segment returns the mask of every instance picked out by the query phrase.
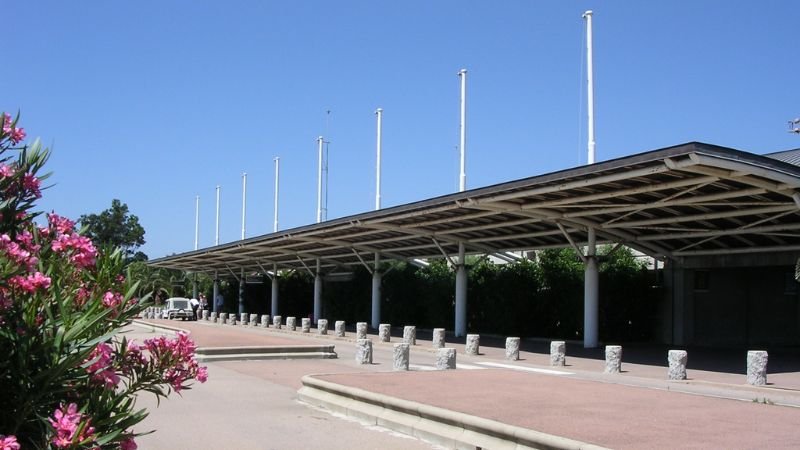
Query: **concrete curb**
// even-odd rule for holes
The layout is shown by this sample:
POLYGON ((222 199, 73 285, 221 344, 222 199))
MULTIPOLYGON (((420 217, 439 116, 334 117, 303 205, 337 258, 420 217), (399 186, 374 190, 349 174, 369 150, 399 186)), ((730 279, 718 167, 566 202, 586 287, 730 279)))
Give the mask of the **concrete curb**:
POLYGON ((171 334, 175 334, 178 332, 183 332, 188 334, 192 333, 188 330, 173 326, 168 325, 156 324, 137 319, 132 320, 132 325, 149 330, 154 332, 156 331, 167 332, 171 334))
POLYGON ((375 393, 318 379, 311 375, 306 375, 301 379, 303 386, 298 392, 299 399, 306 403, 348 416, 366 424, 380 426, 451 448, 534 449, 604 450, 603 447, 482 418, 437 407, 375 393))
POLYGON ((288 359, 335 359, 339 356, 334 351, 335 345, 321 345, 317 346, 301 345, 294 346, 246 346, 224 347, 205 347, 197 348, 196 353, 196 357, 199 362, 243 360, 265 360, 288 359))

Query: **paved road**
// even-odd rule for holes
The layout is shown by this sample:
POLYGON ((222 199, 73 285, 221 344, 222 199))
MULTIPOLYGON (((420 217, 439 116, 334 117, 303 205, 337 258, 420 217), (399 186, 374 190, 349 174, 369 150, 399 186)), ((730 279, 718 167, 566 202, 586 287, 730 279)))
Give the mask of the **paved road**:
MULTIPOLYGON (((484 346, 480 357, 463 356, 463 344, 447 343, 459 349, 459 371, 431 372, 435 357, 427 340, 412 348, 412 372, 396 373, 391 370, 391 344, 375 343, 375 365, 356 365, 351 332, 348 338, 311 336, 293 332, 175 322, 171 323, 191 330, 196 341, 202 346, 318 344, 322 341, 335 344, 339 360, 226 361, 209 364, 211 382, 162 404, 144 425, 160 429, 157 434, 139 439, 143 448, 307 448, 321 444, 329 448, 431 448, 429 444, 384 432, 378 432, 307 407, 295 401, 302 375, 317 373, 323 379, 350 386, 614 448, 800 448, 800 434, 795 431, 800 419, 800 409, 754 402, 760 399, 800 406, 800 372, 786 370, 770 376, 771 388, 746 387, 743 373, 692 369, 690 352, 689 382, 667 382, 663 365, 623 363, 624 374, 614 376, 602 374, 603 361, 592 355, 568 356, 569 366, 553 371, 544 352, 522 352, 520 361, 504 361, 502 349, 484 346)), ((707 361, 698 361, 701 368, 716 367, 707 361)))

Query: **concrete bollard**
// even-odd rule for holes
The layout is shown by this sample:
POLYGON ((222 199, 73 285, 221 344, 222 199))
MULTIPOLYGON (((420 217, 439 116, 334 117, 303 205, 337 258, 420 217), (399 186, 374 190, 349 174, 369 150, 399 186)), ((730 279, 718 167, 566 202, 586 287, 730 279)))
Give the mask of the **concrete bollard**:
POLYGON ((282 316, 278 315, 277 315, 273 317, 273 325, 275 329, 281 329, 282 320, 282 316))
POLYGON ((237 323, 237 315, 234 313, 230 313, 228 316, 228 324, 232 326, 235 326, 237 323))
POLYGON ((218 323, 223 324, 225 324, 227 321, 227 314, 225 313, 219 313, 219 319, 218 323))
POLYGON ((617 374, 621 372, 622 347, 618 345, 609 345, 605 347, 605 366, 604 373, 617 374))
POLYGON ((207 310, 203 310, 201 316, 203 321, 208 321, 209 315, 209 311, 207 310))
POLYGON ((390 330, 391 326, 390 324, 384 324, 386 323, 382 324, 379 324, 379 338, 380 342, 390 342, 391 338, 391 334, 390 330))
POLYGON ((258 325, 259 321, 259 315, 257 314, 250 314, 249 320, 248 323, 249 326, 254 327, 258 325))
POLYGON ((519 360, 520 343, 521 339, 518 337, 507 337, 505 347, 505 359, 514 361, 519 360))
POLYGON ((249 314, 245 313, 240 313, 239 323, 242 325, 247 325, 248 321, 249 314))
POLYGON ((336 321, 335 324, 335 336, 338 337, 345 337, 345 321, 336 321))
POLYGON ((318 334, 323 335, 327 335, 328 329, 328 323, 327 319, 319 319, 317 324, 318 334))
POLYGON ((443 348, 445 345, 445 328, 434 328, 432 338, 432 348, 443 348))
POLYGON ((406 343, 399 343, 393 345, 393 369, 396 371, 405 371, 409 370, 409 353, 410 345, 406 343))
POLYGON ((477 356, 479 353, 479 339, 480 339, 478 334, 467 334, 466 339, 465 354, 470 355, 477 356))
POLYGON ((210 312, 209 317, 209 321, 213 323, 216 323, 217 321, 217 313, 215 312, 210 312))
POLYGON ((551 341, 550 346, 550 366, 565 366, 565 341, 551 341))
POLYGON ((369 339, 358 339, 356 342, 356 348, 355 359, 358 364, 372 364, 373 359, 372 356, 372 341, 369 339))
POLYGON ((261 327, 266 328, 268 328, 270 320, 270 315, 262 315, 261 318, 261 327))
POLYGON ((310 326, 311 320, 308 318, 301 318, 301 332, 304 333, 310 333, 310 326))
POLYGON ((755 386, 766 385, 767 381, 767 375, 768 351, 748 351, 747 356, 747 383, 755 386))
POLYGON ((296 331, 296 317, 292 316, 288 316, 286 320, 286 327, 291 331, 296 331))
POLYGON ((416 326, 405 326, 403 332, 403 343, 406 343, 410 345, 416 345, 416 326))
POLYGON ((440 348, 437 350, 436 365, 436 370, 445 370, 456 369, 456 348, 440 348))
POLYGON ((366 339, 367 333, 367 323, 365 322, 357 322, 356 327, 356 334, 357 332, 356 338, 359 339, 366 339))
POLYGON ((686 367, 688 356, 687 352, 683 350, 668 350, 668 365, 669 363, 668 376, 668 380, 687 380, 686 367))

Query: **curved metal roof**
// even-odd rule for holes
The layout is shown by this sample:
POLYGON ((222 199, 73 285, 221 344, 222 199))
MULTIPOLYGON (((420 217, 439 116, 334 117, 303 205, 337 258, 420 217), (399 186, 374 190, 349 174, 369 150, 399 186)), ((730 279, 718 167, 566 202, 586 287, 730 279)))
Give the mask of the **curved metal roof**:
POLYGON ((236 273, 240 270, 266 272, 276 263, 280 269, 312 267, 318 259, 324 273, 361 264, 379 252, 384 259, 408 260, 434 258, 457 254, 459 242, 464 244, 469 254, 498 254, 514 251, 581 245, 587 241, 588 228, 596 229, 598 243, 620 243, 655 257, 677 259, 691 256, 767 252, 800 252, 800 167, 783 161, 727 148, 695 142, 612 160, 337 219, 153 260, 150 265, 195 271, 236 273))

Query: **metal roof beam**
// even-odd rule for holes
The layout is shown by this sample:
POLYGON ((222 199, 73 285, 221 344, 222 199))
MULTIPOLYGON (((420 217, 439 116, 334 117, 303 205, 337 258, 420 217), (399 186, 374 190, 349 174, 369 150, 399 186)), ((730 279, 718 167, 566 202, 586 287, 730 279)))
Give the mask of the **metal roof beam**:
POLYGON ((621 222, 613 224, 604 225, 604 228, 624 228, 640 226, 655 225, 665 223, 674 223, 700 221, 764 214, 769 214, 777 212, 793 211, 797 210, 795 204, 788 205, 774 206, 759 208, 743 209, 739 209, 731 211, 691 215, 681 215, 652 219, 621 222))

